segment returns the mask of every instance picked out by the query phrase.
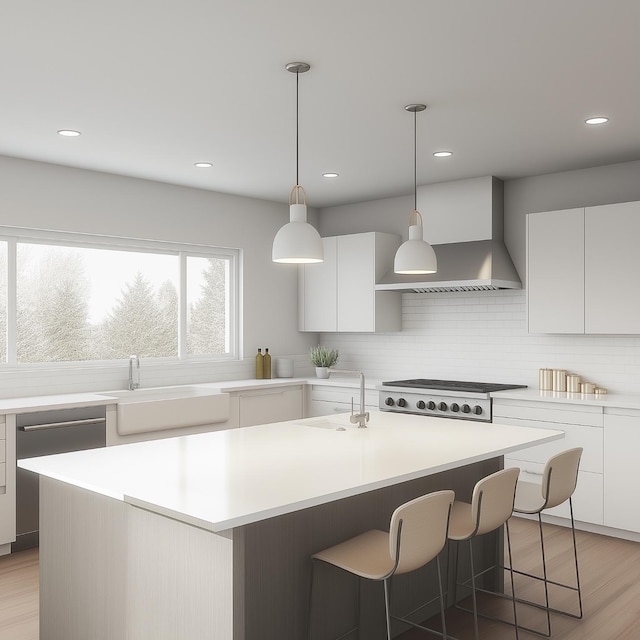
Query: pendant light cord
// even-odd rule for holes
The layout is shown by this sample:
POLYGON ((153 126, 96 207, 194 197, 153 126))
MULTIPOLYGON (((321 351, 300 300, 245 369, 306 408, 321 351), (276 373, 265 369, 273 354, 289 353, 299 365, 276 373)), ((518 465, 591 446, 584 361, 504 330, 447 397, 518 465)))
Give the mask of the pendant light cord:
POLYGON ((418 211, 417 210, 417 113, 418 112, 414 111, 414 210, 418 211))
POLYGON ((296 185, 299 185, 299 76, 299 72, 296 72, 296 185))

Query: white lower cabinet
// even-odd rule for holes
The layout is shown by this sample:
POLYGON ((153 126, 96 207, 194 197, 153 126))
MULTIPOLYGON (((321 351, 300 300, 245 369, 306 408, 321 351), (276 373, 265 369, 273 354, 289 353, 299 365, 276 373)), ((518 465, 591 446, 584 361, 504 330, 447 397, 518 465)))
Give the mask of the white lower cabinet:
MULTIPOLYGON (((320 385, 310 385, 308 392, 307 417, 313 417, 326 415, 330 415, 336 413, 351 413, 352 407, 355 413, 359 412, 360 402, 360 393, 359 388, 353 387, 340 387, 320 385)), ((378 391, 371 389, 365 389, 365 411, 378 410, 378 391)))
MULTIPOLYGON (((575 447, 582 447, 583 451, 576 490, 573 496, 574 518, 582 522, 600 525, 604 525, 604 516, 603 411, 601 406, 579 406, 567 404, 512 400, 493 398, 493 422, 503 424, 526 427, 561 430, 565 432, 564 439, 515 452, 505 458, 505 467, 519 467, 521 471, 521 478, 526 481, 540 481, 544 466, 549 457, 564 450, 575 447)), ((570 517, 568 502, 544 513, 564 518, 570 517)))
POLYGON ((0 556, 10 552, 11 544, 16 539, 16 490, 15 486, 16 476, 16 442, 15 438, 16 424, 15 415, 0 416, 0 556))
POLYGON ((604 468, 605 472, 604 493, 604 525, 633 532, 640 533, 640 499, 636 493, 640 488, 640 468, 638 464, 638 453, 640 449, 640 410, 606 408, 604 416, 604 468))
POLYGON ((238 411, 238 426, 242 427, 300 419, 304 417, 303 387, 300 385, 289 387, 282 387, 252 391, 243 391, 237 393, 238 411))

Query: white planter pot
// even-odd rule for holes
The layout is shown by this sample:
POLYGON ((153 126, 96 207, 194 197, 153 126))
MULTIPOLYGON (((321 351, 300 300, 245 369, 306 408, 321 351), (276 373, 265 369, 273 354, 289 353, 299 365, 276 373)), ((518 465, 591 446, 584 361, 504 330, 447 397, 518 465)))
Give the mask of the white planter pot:
POLYGON ((329 368, 327 367, 316 367, 315 369, 317 378, 325 379, 329 378, 329 368))

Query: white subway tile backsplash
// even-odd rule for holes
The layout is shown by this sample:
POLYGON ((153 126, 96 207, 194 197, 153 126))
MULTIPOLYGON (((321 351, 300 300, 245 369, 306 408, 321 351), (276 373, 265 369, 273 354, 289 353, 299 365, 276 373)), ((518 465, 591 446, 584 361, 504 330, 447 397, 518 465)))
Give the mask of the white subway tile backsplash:
POLYGON ((340 350, 342 367, 362 368, 368 376, 378 379, 394 379, 412 377, 425 377, 517 383, 538 387, 538 368, 544 367, 568 369, 615 393, 640 393, 640 336, 528 335, 525 291, 491 291, 429 294, 403 294, 403 330, 397 333, 377 334, 322 334, 322 343, 340 350))

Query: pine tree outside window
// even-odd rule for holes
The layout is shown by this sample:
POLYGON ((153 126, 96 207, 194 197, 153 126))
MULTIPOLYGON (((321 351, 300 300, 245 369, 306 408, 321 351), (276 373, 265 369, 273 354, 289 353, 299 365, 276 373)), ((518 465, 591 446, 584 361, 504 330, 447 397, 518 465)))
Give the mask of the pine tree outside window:
POLYGON ((1 230, 4 241, 0 241, 0 326, 4 340, 0 340, 0 353, 4 363, 17 364, 104 361, 126 359, 133 353, 145 358, 181 359, 196 358, 225 359, 238 358, 237 296, 239 251, 209 247, 81 236, 21 230, 29 238, 9 237, 1 230))

